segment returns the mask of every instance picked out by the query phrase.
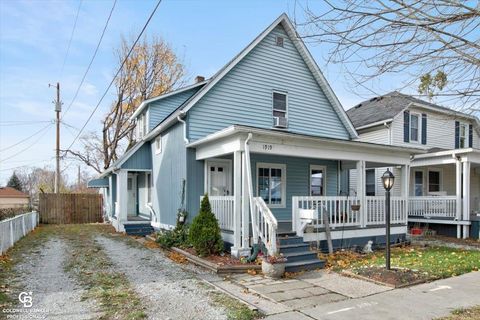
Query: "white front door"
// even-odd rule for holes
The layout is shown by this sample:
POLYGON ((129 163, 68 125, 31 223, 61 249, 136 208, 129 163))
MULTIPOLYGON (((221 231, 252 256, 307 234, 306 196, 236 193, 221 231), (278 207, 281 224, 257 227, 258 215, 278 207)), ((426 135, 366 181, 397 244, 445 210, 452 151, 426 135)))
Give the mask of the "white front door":
POLYGON ((128 209, 127 216, 137 216, 137 176, 134 174, 129 174, 127 180, 128 205, 128 209))
POLYGON ((207 191, 209 196, 227 196, 233 194, 232 190, 231 173, 231 161, 227 160, 217 160, 213 161, 206 161, 207 179, 207 191))

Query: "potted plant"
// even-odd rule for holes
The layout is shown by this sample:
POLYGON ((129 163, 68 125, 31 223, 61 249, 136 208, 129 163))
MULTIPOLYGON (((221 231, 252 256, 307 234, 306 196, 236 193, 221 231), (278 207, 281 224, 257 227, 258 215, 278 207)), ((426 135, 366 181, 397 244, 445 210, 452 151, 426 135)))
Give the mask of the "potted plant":
POLYGON ((282 255, 284 254, 280 254, 278 253, 274 255, 267 255, 263 257, 262 262, 262 272, 265 276, 276 279, 281 278, 285 272, 285 265, 287 261, 287 258, 282 255))

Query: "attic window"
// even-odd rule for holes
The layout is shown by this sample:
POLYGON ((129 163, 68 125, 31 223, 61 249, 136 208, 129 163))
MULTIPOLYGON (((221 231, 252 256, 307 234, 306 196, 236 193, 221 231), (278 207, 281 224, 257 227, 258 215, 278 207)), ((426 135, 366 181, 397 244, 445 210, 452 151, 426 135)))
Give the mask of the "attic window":
POLYGON ((276 46, 283 47, 284 47, 284 38, 280 36, 276 36, 276 46))

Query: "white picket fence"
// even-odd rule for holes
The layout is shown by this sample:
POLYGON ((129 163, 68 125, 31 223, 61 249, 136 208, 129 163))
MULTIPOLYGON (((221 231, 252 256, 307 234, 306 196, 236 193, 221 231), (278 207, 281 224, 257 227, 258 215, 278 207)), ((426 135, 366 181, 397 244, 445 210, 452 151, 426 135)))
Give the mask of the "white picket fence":
POLYGON ((34 229, 38 225, 39 217, 38 212, 32 212, 28 213, 22 214, 15 217, 0 221, 0 254, 3 254, 19 240, 24 236, 34 229))

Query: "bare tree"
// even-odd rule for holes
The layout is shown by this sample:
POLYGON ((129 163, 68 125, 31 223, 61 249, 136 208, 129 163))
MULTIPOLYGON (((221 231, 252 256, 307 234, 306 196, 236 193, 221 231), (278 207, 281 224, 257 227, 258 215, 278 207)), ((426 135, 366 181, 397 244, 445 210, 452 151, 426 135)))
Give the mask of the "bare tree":
POLYGON ((306 21, 298 24, 304 37, 312 41, 328 44, 331 49, 328 54, 328 62, 343 64, 357 88, 361 88, 365 82, 381 78, 386 74, 401 73, 409 77, 404 86, 417 86, 420 95, 442 97, 443 101, 454 100, 462 107, 472 107, 480 102, 480 6, 478 1, 422 0, 405 1, 397 0, 372 0, 368 1, 352 0, 324 0, 326 7, 325 12, 316 12, 308 7, 304 8, 306 21))
POLYGON ((115 82, 115 98, 102 123, 101 135, 91 132, 82 137, 83 150, 67 151, 99 173, 110 166, 118 157, 135 144, 135 123, 128 121, 131 116, 143 101, 170 91, 180 85, 185 74, 184 66, 171 47, 160 38, 153 37, 150 41, 145 37, 142 42, 137 44, 130 56, 126 59, 133 42, 122 38, 121 45, 116 51, 119 67, 125 59, 124 65, 115 82))

